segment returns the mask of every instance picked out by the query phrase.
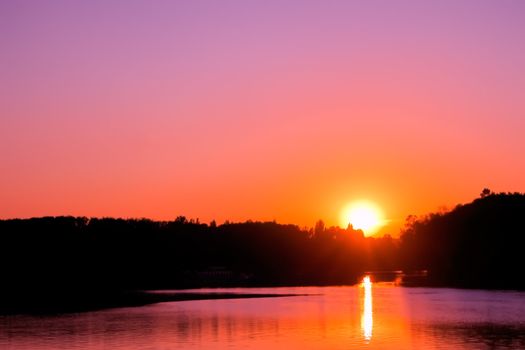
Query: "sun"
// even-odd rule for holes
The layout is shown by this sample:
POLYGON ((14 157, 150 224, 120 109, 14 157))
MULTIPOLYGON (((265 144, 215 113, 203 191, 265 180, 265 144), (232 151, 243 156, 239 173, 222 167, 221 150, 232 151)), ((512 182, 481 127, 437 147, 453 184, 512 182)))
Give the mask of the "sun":
POLYGON ((341 213, 341 223, 343 227, 347 227, 348 223, 352 225, 354 229, 361 229, 367 237, 375 233, 379 228, 385 224, 382 211, 375 203, 365 200, 361 200, 353 202, 344 208, 341 213))

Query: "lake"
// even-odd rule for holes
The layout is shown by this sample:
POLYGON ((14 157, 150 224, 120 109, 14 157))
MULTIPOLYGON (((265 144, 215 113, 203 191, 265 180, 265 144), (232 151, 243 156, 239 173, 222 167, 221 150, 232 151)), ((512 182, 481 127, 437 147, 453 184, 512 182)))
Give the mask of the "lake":
POLYGON ((406 288, 387 283, 367 283, 354 286, 328 287, 240 288, 191 290, 191 292, 213 293, 302 294, 308 295, 266 298, 199 300, 161 303, 138 307, 49 316, 0 316, 0 349, 69 349, 290 349, 505 349, 525 348, 525 292, 470 290, 435 288, 406 288))

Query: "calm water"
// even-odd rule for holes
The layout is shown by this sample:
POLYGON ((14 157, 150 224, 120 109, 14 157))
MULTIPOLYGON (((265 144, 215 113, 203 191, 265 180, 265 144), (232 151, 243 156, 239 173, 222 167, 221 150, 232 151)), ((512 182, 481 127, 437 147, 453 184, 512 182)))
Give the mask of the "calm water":
POLYGON ((0 349, 232 349, 395 349, 492 349, 496 348, 525 349, 525 292, 512 292, 421 288, 406 288, 385 284, 364 284, 352 287, 317 287, 202 290, 207 293, 211 291, 253 293, 291 293, 312 294, 308 296, 251 299, 206 300, 163 303, 135 308, 123 308, 78 314, 40 317, 18 316, 0 317, 0 349))

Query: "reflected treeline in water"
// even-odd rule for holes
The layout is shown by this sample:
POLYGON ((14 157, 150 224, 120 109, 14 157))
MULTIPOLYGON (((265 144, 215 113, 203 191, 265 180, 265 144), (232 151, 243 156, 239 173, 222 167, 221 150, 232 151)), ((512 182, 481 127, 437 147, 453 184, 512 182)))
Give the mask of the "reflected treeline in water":
POLYGON ((298 296, 286 298, 233 299, 205 300, 155 304, 132 308, 118 308, 100 311, 46 316, 0 316, 0 349, 33 350, 49 350, 53 349, 84 350, 107 348, 118 350, 159 349, 287 349, 360 349, 364 348, 401 350, 410 349, 521 349, 525 344, 525 293, 496 291, 437 288, 408 288, 395 286, 391 283, 375 282, 371 276, 355 286, 332 287, 228 288, 220 289, 225 293, 258 294, 279 293, 298 296))
MULTIPOLYGON (((525 349, 525 326, 522 324, 509 324, 503 325, 488 323, 477 323, 473 324, 436 325, 432 330, 437 338, 441 339, 444 344, 449 339, 454 339, 467 340, 470 342, 476 342, 489 349, 525 349)), ((430 331, 427 328, 426 332, 430 331)))
POLYGON ((433 214, 420 218, 409 218, 399 240, 391 237, 365 238, 363 232, 352 228, 326 227, 321 220, 313 229, 268 222, 205 224, 179 216, 175 221, 160 222, 148 220, 72 217, 49 217, 28 219, 0 220, 1 267, 3 287, 0 291, 0 312, 71 311, 125 304, 140 304, 147 301, 134 299, 134 294, 122 295, 122 291, 216 286, 308 285, 355 284, 365 271, 404 271, 402 280, 405 285, 430 285, 466 287, 525 289, 521 258, 525 244, 523 219, 525 212, 525 194, 495 194, 486 189, 481 197, 468 204, 458 206, 449 212, 433 214))

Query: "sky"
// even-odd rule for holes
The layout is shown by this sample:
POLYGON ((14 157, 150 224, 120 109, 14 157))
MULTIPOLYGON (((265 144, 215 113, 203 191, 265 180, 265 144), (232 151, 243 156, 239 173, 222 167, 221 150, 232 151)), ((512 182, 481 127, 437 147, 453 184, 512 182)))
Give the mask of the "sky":
POLYGON ((354 200, 369 200, 381 207, 388 223, 381 232, 396 235, 408 215, 422 215, 472 201, 485 186, 495 191, 525 192, 525 1, 467 1, 227 1, 36 1, 0 1, 0 218, 60 215, 136 217, 169 220, 181 215, 204 222, 217 221, 271 220, 311 227, 321 218, 328 225, 338 225, 341 209, 354 200))

